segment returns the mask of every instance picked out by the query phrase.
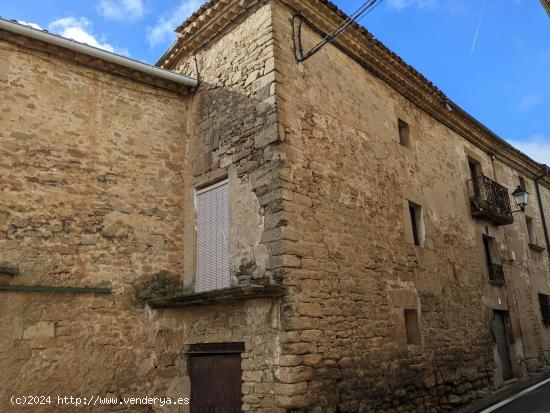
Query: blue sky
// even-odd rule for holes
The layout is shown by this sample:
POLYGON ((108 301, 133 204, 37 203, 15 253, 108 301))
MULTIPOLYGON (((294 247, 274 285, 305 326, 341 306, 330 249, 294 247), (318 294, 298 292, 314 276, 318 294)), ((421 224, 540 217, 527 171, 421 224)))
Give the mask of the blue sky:
MULTIPOLYGON (((550 20, 537 0, 383 0, 383 3, 361 21, 373 34, 438 86, 454 101, 498 134, 540 162, 550 164, 550 20)), ((50 31, 143 61, 154 63, 175 39, 174 28, 202 4, 202 0, 0 0, 0 16, 35 24, 50 31)), ((352 12, 361 4, 361 0, 335 0, 337 4, 347 12, 352 12)))

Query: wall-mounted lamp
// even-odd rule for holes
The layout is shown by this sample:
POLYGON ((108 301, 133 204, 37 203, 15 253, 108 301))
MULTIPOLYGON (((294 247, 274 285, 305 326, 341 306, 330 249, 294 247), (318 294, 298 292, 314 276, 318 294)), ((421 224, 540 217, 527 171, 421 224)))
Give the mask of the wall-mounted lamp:
POLYGON ((514 192, 513 191, 512 195, 516 203, 520 210, 512 211, 512 213, 521 212, 525 212, 525 209, 528 203, 529 197, 529 193, 524 189, 520 186, 518 186, 514 192))

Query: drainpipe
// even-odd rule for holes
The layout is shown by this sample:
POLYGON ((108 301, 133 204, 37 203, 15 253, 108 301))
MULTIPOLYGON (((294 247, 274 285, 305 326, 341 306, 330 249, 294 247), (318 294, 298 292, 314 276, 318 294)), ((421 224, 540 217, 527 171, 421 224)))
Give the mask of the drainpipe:
POLYGON ((94 47, 50 33, 17 23, 0 18, 0 29, 38 40, 80 53, 112 63, 131 69, 156 77, 192 88, 198 87, 198 83, 197 79, 178 74, 174 72, 153 66, 131 59, 94 47))
POLYGON ((550 175, 550 167, 544 164, 544 174, 534 180, 537 194, 538 202, 542 220, 547 249, 548 254, 550 255, 550 239, 546 219, 542 198, 539 181, 544 178, 550 175))

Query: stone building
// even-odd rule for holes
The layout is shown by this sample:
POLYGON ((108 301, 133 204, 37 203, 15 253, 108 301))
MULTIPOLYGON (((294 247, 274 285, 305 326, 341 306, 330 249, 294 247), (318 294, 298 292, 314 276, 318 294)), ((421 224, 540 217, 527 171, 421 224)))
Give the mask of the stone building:
POLYGON ((0 352, 0 412, 28 411, 28 407, 10 404, 10 395, 39 395, 114 398, 129 397, 191 397, 191 405, 38 405, 32 411, 206 412, 222 399, 222 412, 452 412, 509 379, 550 368, 550 268, 547 224, 550 220, 550 171, 506 143, 453 103, 444 94, 361 27, 354 26, 307 61, 299 63, 300 52, 309 49, 347 17, 326 0, 212 0, 178 28, 179 39, 154 68, 9 22, 0 21, 0 352), (517 212, 510 193, 519 186, 531 194, 525 211, 517 212))

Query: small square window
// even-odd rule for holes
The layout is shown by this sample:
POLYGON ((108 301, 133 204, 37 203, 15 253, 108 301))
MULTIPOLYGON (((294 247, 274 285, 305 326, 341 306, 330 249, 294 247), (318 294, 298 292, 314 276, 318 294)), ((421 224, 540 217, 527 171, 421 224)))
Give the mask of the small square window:
POLYGON ((418 313, 417 309, 404 309, 404 315, 406 334, 407 344, 412 345, 421 345, 421 337, 418 319, 418 313))
POLYGON ((545 326, 550 326, 550 296, 549 296, 545 294, 539 294, 539 300, 541 313, 543 322, 545 326))
POLYGON ((410 130, 408 123, 400 119, 398 119, 398 125, 400 144, 409 148, 410 148, 411 144, 410 139, 410 130))
POLYGON ((423 215, 422 207, 410 201, 408 203, 409 212, 410 216, 412 233, 413 237, 414 244, 418 246, 423 246, 425 238, 425 231, 423 215))

